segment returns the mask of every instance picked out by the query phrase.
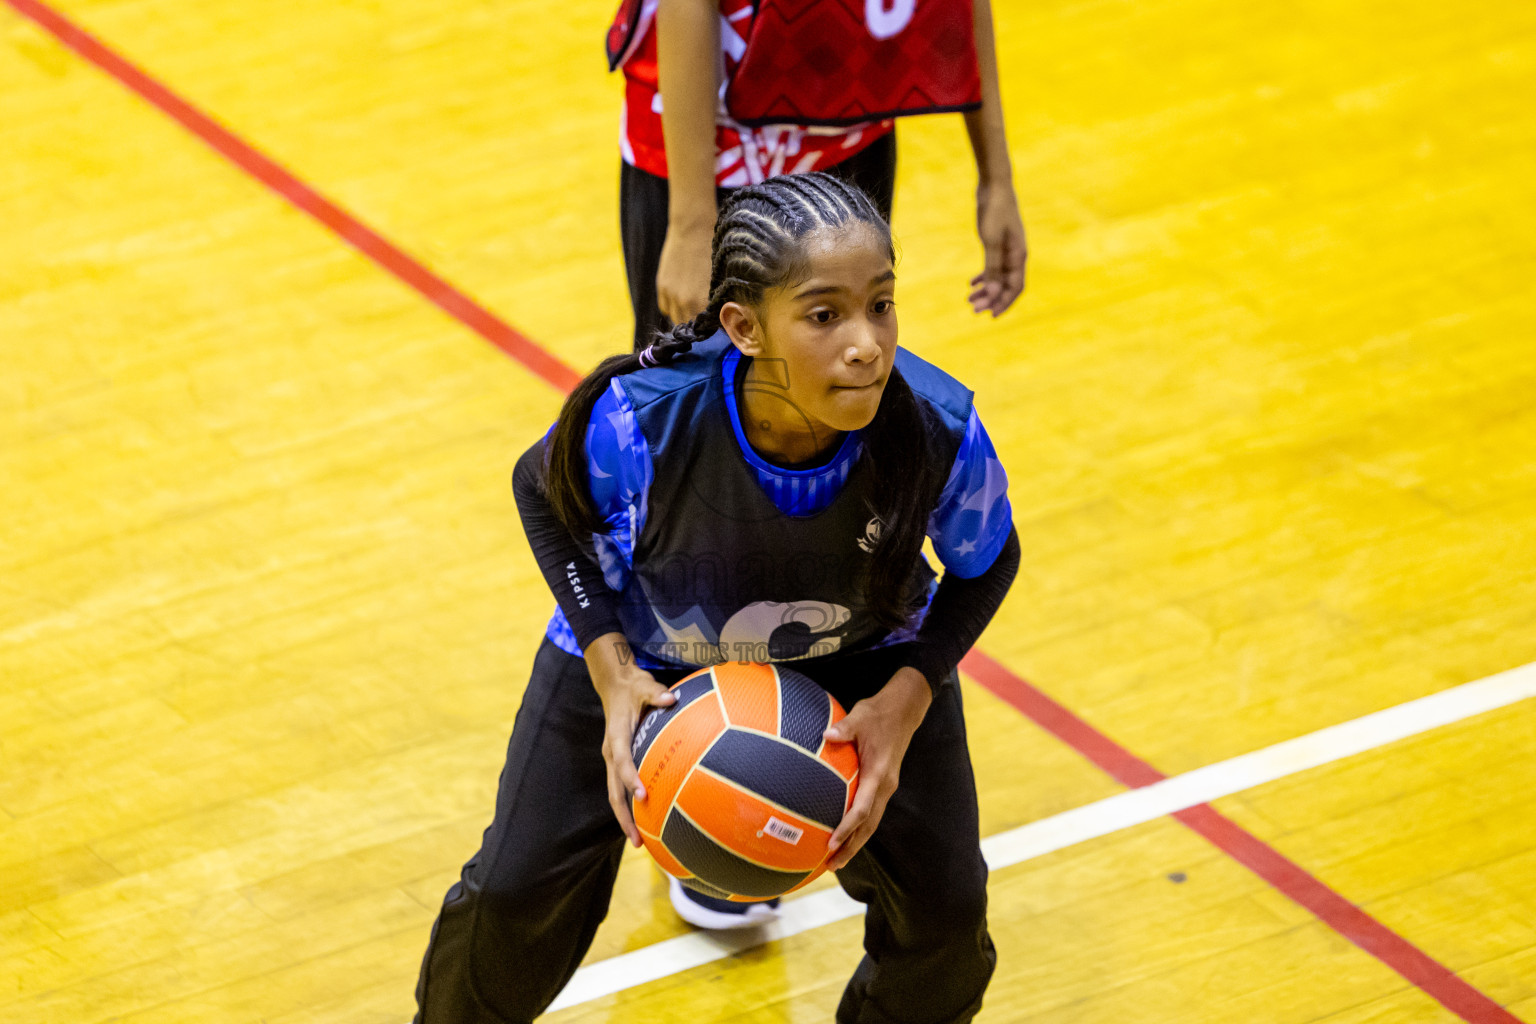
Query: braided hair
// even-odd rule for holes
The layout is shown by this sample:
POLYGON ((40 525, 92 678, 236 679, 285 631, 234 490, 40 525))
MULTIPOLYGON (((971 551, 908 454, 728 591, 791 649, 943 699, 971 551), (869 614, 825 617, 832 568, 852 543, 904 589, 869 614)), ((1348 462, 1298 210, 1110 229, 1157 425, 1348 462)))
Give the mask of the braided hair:
MULTIPOLYGON (((713 237, 708 304, 699 315, 658 334, 645 350, 607 358, 569 394, 547 448, 545 490, 554 512, 575 537, 607 530, 594 511, 587 484, 586 431, 593 408, 614 377, 669 363, 721 329, 720 313, 728 301, 759 309, 767 291, 798 279, 805 267, 804 239, 813 231, 859 222, 873 229, 893 263, 896 255, 890 229, 869 196, 855 185, 819 172, 775 177, 731 192, 720 212, 713 237)), ((893 367, 874 420, 861 431, 862 449, 859 467, 872 475, 872 512, 882 526, 874 548, 866 600, 871 617, 892 631, 907 623, 921 595, 908 590, 912 569, 920 554, 929 515, 944 484, 940 460, 930 456, 937 431, 899 373, 893 367)))

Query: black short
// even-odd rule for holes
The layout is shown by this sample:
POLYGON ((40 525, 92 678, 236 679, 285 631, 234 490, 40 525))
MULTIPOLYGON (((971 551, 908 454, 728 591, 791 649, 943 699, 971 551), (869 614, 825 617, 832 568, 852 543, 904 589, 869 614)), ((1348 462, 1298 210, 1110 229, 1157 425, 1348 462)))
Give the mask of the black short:
MULTIPOLYGON (((623 253, 635 320, 633 344, 636 351, 648 344, 655 332, 670 327, 670 322, 658 308, 655 281, 668 220, 668 180, 621 162, 620 215, 623 253)), ((826 170, 856 184, 870 194, 886 219, 890 219, 894 192, 896 161, 895 131, 889 132, 845 161, 826 170)), ((722 201, 731 189, 717 189, 717 200, 722 201)))

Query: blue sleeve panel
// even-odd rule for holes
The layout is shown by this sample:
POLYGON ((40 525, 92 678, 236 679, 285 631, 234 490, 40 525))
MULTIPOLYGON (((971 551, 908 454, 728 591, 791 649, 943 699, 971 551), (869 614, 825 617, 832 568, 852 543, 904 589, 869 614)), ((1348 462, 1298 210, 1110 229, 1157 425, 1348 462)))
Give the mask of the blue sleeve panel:
POLYGON ((1002 549, 1012 527, 1012 512, 1007 496, 1007 478, 995 450, 974 409, 972 392, 945 372, 903 349, 898 350, 896 364, 917 395, 929 405, 953 436, 961 439, 942 495, 929 520, 928 533, 946 570, 962 578, 974 578, 990 567, 1002 549))
MULTIPOLYGON (((634 542, 645 522, 648 492, 653 475, 651 453, 636 421, 635 412, 619 382, 615 379, 594 405, 586 436, 589 490, 598 515, 610 528, 606 537, 594 537, 602 559, 604 546, 612 548, 611 554, 619 556, 626 568, 632 561, 634 542)), ((616 590, 622 589, 623 581, 610 578, 608 584, 616 590)), ((603 561, 605 577, 609 575, 609 564, 603 561)))
MULTIPOLYGON (((593 548, 606 585, 616 593, 624 592, 632 572, 634 544, 646 519, 648 490, 653 476, 651 453, 639 429, 628 397, 616 378, 596 402, 587 428, 588 484, 595 511, 608 528, 607 534, 592 534, 593 548)), ((557 606, 546 633, 566 653, 580 654, 580 646, 563 612, 557 606)))
POLYGON ((1007 477, 994 448, 976 413, 972 409, 961 445, 940 499, 929 521, 928 533, 946 570, 964 578, 975 577, 991 566, 1001 550, 1012 526, 1012 514, 1007 492, 1007 477))

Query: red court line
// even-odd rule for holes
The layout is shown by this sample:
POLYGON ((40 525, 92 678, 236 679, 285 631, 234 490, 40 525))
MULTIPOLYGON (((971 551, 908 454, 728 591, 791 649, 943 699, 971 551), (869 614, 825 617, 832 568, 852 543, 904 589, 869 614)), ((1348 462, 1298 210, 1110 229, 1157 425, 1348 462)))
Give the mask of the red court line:
MULTIPOLYGON (((1370 953, 1458 1016, 1474 1024, 1521 1024, 1518 1018, 1289 859, 1208 805, 1203 803, 1172 815, 1366 952, 1370 953)), ((972 648, 960 666, 966 673, 1129 788, 1141 788, 1167 777, 1125 749, 1091 725, 981 651, 972 648)))
POLYGON ((346 242, 466 326, 563 392, 571 390, 582 376, 336 204, 56 12, 35 0, 5 0, 10 6, 55 36, 64 44, 188 129, 205 143, 342 238, 346 242))
MULTIPOLYGON (((260 152, 38 0, 3 0, 196 135, 221 154, 322 223, 355 248, 564 393, 579 383, 580 375, 260 152)), ((1173 815, 1366 951, 1471 1024, 1522 1024, 1513 1015, 1250 833, 1204 804, 1173 815)), ((973 648, 961 666, 967 673, 1128 787, 1140 788, 1166 777, 985 654, 973 648)))

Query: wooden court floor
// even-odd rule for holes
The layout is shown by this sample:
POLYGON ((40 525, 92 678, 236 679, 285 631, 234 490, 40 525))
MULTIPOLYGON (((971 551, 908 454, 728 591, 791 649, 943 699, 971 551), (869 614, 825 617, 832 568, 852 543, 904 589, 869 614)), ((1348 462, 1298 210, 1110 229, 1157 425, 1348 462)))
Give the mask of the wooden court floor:
MULTIPOLYGON (((622 348, 629 327, 616 227, 618 84, 600 58, 609 4, 76 0, 0 3, 0 1018, 10 1024, 402 1024, 435 908, 486 824, 506 738, 551 601, 523 543, 507 483, 514 459, 556 413, 559 389, 487 340, 506 322, 572 369, 622 348), (356 218, 327 227, 167 113, 178 97, 356 218), (149 102, 43 28, 52 11, 169 90, 149 102), (447 315, 459 295, 487 314, 447 315), (391 250, 438 275, 424 283, 391 250)), ((1032 251, 1027 297, 1001 321, 973 319, 962 299, 979 262, 963 128, 954 116, 902 124, 897 215, 901 341, 969 383, 1009 471, 1025 562, 1007 603, 979 646, 1007 679, 1026 682, 1154 770, 1172 777, 1536 661, 1536 7, 1489 0, 1235 4, 995 0, 1010 138, 1032 251)), ((981 1022, 1536 1022, 1536 701, 1523 700, 1218 798, 1205 811, 1296 869, 1279 885, 1178 818, 1155 817, 995 870, 989 891, 999 965, 981 1022), (1295 895, 1315 882, 1398 943, 1370 952, 1295 895)), ((858 921, 845 919, 560 1010, 557 1021, 825 1022, 858 955, 858 921)), ((988 686, 964 682, 986 836, 1121 794, 1127 787, 988 686)), ((681 936, 654 869, 631 855, 590 961, 606 961, 681 936)))

